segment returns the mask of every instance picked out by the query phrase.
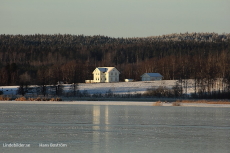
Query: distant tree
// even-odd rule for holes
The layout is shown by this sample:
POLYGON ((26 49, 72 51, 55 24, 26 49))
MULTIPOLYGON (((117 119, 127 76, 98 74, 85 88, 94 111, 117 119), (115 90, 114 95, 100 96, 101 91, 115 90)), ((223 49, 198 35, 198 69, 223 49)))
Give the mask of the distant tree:
POLYGON ((63 85, 59 84, 57 84, 55 88, 56 90, 56 94, 57 96, 61 96, 63 93, 63 85))
POLYGON ((25 96, 26 92, 27 94, 28 89, 28 85, 26 85, 22 83, 21 83, 17 91, 17 94, 19 94, 23 96, 25 96))
POLYGON ((114 94, 110 88, 105 94, 105 97, 113 97, 114 95, 114 94))
POLYGON ((44 96, 46 96, 48 94, 47 89, 47 87, 46 87, 48 84, 47 70, 44 68, 40 69, 39 68, 37 75, 38 79, 38 83, 40 87, 41 94, 44 96))
POLYGON ((81 96, 86 97, 90 97, 90 95, 87 90, 84 90, 81 94, 81 96))
POLYGON ((175 86, 172 87, 174 97, 179 98, 177 97, 181 97, 183 93, 182 92, 182 86, 180 85, 178 81, 177 81, 175 86))

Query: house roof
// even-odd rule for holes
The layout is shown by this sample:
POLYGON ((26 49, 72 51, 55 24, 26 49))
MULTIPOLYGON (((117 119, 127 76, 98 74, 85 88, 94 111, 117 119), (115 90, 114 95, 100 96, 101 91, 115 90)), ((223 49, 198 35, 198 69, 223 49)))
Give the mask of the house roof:
POLYGON ((119 72, 115 67, 99 67, 95 68, 97 69, 102 72, 104 72, 102 73, 113 71, 111 70, 115 69, 119 72))
POLYGON ((98 68, 99 70, 100 71, 104 73, 105 72, 109 69, 106 68, 98 68))
POLYGON ((145 75, 145 74, 149 76, 150 77, 164 77, 159 73, 144 73, 141 77, 145 75))

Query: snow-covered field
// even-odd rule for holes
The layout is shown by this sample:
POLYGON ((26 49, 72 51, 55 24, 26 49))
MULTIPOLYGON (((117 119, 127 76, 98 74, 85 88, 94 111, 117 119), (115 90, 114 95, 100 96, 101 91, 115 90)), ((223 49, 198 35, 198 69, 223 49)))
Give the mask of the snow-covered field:
MULTIPOLYGON (((79 83, 78 86, 78 90, 82 91, 81 92, 85 90, 90 94, 99 93, 104 94, 110 90, 115 94, 130 94, 143 93, 149 88, 157 88, 160 86, 171 88, 174 86, 175 86, 177 80, 163 80, 159 81, 146 81, 128 82, 108 83, 79 83)), ((0 86, 0 90, 2 90, 4 95, 16 95, 18 87, 19 86, 0 86)), ((187 91, 188 94, 194 92, 194 87, 192 83, 191 82, 188 86, 187 91)), ((64 84, 64 92, 69 92, 73 89, 71 89, 71 84, 64 84)), ((33 87, 35 86, 30 86, 33 87)))
POLYGON ((16 92, 19 86, 0 86, 0 90, 4 92, 2 93, 5 95, 16 95, 16 92))
POLYGON ((83 84, 85 83, 79 84, 79 90, 86 90, 91 94, 97 93, 101 93, 104 94, 110 90, 115 94, 129 94, 144 93, 148 88, 152 88, 152 87, 156 88, 160 86, 165 86, 169 88, 172 88, 175 84, 176 81, 174 80, 166 80, 162 81, 147 81, 129 82, 110 83, 101 83, 83 84))

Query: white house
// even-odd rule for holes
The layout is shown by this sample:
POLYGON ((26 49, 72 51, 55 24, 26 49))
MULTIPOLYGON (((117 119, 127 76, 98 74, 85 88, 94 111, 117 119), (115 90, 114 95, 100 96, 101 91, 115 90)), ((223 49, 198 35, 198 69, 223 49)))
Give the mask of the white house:
POLYGON ((120 72, 114 67, 98 67, 93 71, 92 75, 93 73, 93 82, 119 82, 119 76, 120 72))
POLYGON ((163 76, 159 73, 144 73, 141 77, 142 79, 140 80, 145 81, 149 81, 162 80, 163 76))

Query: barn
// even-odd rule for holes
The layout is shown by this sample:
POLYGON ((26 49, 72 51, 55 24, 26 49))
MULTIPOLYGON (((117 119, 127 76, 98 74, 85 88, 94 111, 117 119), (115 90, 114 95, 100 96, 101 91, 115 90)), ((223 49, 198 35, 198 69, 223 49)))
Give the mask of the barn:
POLYGON ((163 76, 159 73, 145 73, 141 76, 141 80, 144 81, 149 81, 162 80, 163 76))

